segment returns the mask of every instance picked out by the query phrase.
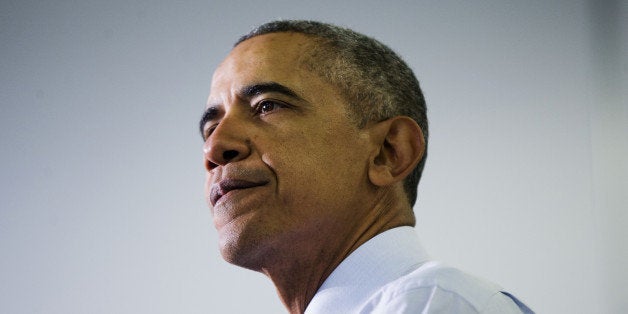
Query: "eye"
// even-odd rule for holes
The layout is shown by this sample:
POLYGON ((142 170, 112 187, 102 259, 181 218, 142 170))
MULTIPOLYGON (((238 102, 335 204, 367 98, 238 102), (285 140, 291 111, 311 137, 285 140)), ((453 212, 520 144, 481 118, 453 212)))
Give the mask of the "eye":
POLYGON ((204 129, 203 134, 203 140, 207 140, 211 135, 215 129, 216 129, 217 125, 212 125, 204 129))
POLYGON ((264 100, 259 102, 253 107, 253 109, 254 113, 258 115, 263 115, 268 114, 277 109, 286 107, 286 105, 282 103, 276 101, 268 100, 264 100))

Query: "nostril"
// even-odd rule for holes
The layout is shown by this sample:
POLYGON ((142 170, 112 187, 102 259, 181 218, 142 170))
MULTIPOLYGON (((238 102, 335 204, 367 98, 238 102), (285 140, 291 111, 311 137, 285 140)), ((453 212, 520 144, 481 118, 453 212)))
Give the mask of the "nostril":
POLYGON ((238 156, 238 151, 234 150, 227 150, 223 152, 223 159, 226 161, 228 161, 238 156))
POLYGON ((205 164, 205 168, 209 171, 210 171, 218 166, 214 163, 208 160, 206 160, 205 164))

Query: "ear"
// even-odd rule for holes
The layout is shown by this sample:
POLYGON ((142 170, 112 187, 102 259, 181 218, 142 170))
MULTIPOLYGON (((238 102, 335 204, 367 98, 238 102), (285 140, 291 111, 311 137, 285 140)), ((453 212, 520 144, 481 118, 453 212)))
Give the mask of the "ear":
POLYGON ((425 141, 422 131, 416 122, 410 118, 405 116, 398 116, 377 123, 370 128, 371 136, 377 149, 371 157, 368 173, 369 178, 372 183, 377 186, 386 186, 403 180, 417 165, 423 156, 425 149, 425 141))

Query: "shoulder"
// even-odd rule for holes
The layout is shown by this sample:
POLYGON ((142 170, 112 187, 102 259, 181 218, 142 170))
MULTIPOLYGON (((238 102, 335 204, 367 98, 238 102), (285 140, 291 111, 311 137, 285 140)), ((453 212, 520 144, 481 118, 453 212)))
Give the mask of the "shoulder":
POLYGON ((521 313, 518 306, 509 296, 502 293, 500 287, 492 283, 480 279, 455 268, 444 265, 438 262, 427 262, 415 270, 384 286, 371 296, 370 300, 363 306, 362 313, 414 313, 418 312, 427 313, 521 313))

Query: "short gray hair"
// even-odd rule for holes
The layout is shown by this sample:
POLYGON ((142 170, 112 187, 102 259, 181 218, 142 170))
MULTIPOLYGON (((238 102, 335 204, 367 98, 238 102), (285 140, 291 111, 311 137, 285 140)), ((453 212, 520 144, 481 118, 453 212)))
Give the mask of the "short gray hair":
POLYGON ((423 133, 426 149, 421 161, 404 181, 404 189, 410 204, 414 205, 417 198, 417 189, 427 157, 428 127, 425 101, 418 81, 409 67, 394 51, 377 40, 349 29, 314 21, 292 20, 280 20, 263 24, 240 38, 234 46, 250 38, 264 34, 284 32, 300 33, 313 38, 309 59, 306 63, 309 69, 337 87, 349 105, 348 110, 359 127, 364 127, 368 122, 385 120, 395 116, 407 116, 416 121, 423 133))

